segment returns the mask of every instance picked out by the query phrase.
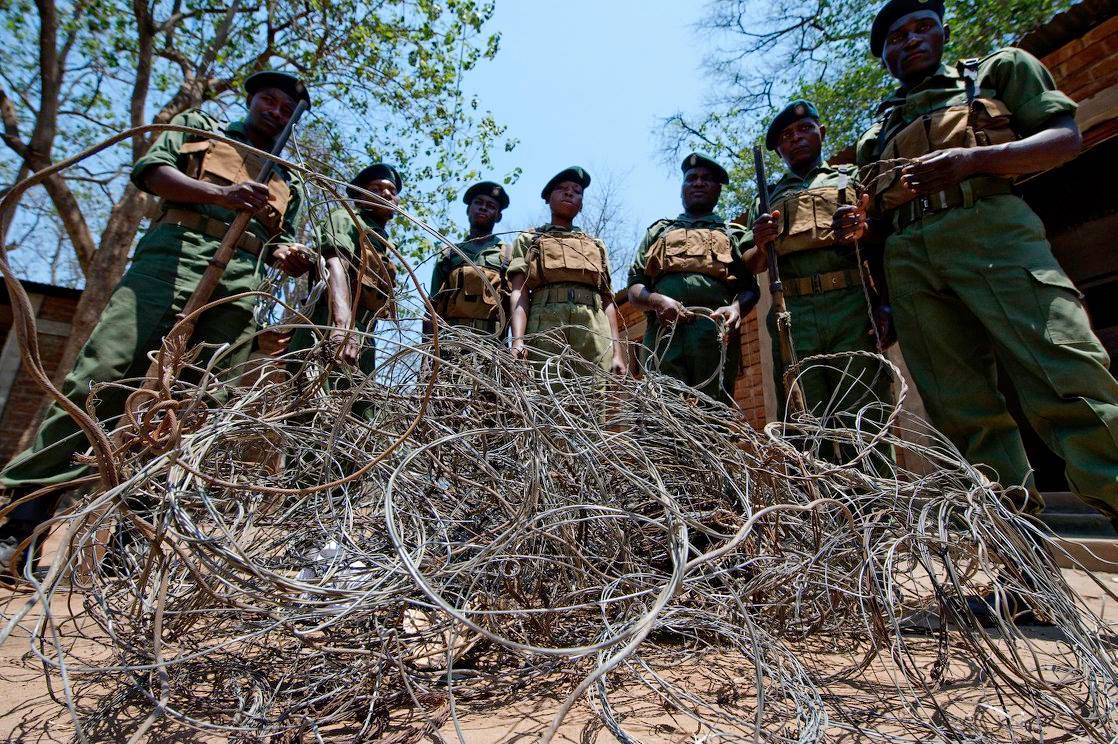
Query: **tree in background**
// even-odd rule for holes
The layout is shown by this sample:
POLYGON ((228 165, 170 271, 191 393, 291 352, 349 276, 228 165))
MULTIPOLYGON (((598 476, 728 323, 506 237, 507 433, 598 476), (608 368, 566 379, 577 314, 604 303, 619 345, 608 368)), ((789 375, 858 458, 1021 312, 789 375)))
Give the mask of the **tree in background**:
MULTIPOLYGON (((755 193, 751 147, 762 140, 767 122, 791 99, 802 96, 816 102, 828 128, 828 151, 834 153, 851 146, 870 123, 877 104, 894 85, 883 67, 868 51, 868 31, 881 2, 866 3, 860 0, 712 0, 700 27, 705 37, 722 40, 709 54, 704 65, 716 91, 709 98, 709 116, 694 119, 680 112, 668 118, 664 128, 665 148, 673 157, 692 147, 704 148, 727 163, 733 185, 725 197, 737 207, 751 204, 755 193)), ((953 34, 945 59, 979 58, 1007 44, 1072 4, 1071 0, 960 0, 948 3, 947 22, 953 34)), ((769 164, 775 168, 783 166, 773 158, 769 164)))
MULTIPOLYGON (((296 72, 306 79, 316 103, 287 155, 343 180, 371 158, 397 163, 408 179, 406 206, 426 219, 447 221, 439 205, 453 203, 459 184, 473 179, 477 166, 488 167, 490 150, 502 139, 503 129, 459 88, 463 73, 496 54, 500 37, 482 30, 495 9, 492 1, 460 0, 439 3, 428 0, 336 0, 211 3, 206 0, 0 0, 0 42, 5 48, 0 74, 0 110, 5 148, 0 148, 0 182, 9 184, 84 149, 118 131, 152 122, 165 123, 189 108, 203 106, 230 119, 243 112, 242 81, 253 72, 276 67, 296 72)), ((45 182, 42 193, 34 189, 14 214, 0 215, 17 243, 8 245, 24 266, 58 253, 63 239, 76 259, 80 276, 70 277, 85 288, 58 376, 68 371, 124 269, 151 199, 128 182, 128 167, 150 146, 154 136, 140 136, 45 182)), ((51 270, 67 263, 60 257, 51 270)))

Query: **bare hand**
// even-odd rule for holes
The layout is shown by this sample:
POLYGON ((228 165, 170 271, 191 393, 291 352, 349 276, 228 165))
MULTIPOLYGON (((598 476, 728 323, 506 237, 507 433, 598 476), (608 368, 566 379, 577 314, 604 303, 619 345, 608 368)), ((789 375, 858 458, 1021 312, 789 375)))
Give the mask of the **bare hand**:
POLYGON ((671 327, 678 323, 687 323, 694 319, 694 314, 678 301, 664 295, 656 295, 657 299, 653 303, 653 309, 656 314, 658 322, 664 326, 671 327))
POLYGON ((290 276, 299 277, 308 272, 314 261, 313 255, 303 244, 280 244, 273 248, 269 257, 269 263, 290 276))
POLYGON ((759 247, 766 248, 777 240, 781 230, 780 222, 781 214, 778 210, 768 214, 762 214, 754 223, 752 228, 753 232, 754 244, 759 247))
POLYGON ((335 328, 331 330, 329 337, 329 342, 337 347, 336 357, 348 364, 355 365, 359 359, 360 351, 360 340, 355 332, 342 328, 335 328))
POLYGON ((611 373, 619 377, 627 376, 629 372, 628 363, 624 356, 618 353, 614 353, 611 365, 611 373))
POLYGON ((518 339, 513 341, 511 347, 512 358, 523 361, 528 359, 528 352, 523 340, 518 339))
POLYGON ((867 212, 869 204, 869 196, 864 194, 857 205, 850 205, 840 206, 835 213, 832 226, 837 241, 846 243, 860 240, 864 237, 868 229, 868 221, 867 212))
POLYGON ((233 211, 248 211, 254 213, 258 212, 268 205, 270 194, 268 188, 263 184, 253 181, 248 181, 218 188, 215 201, 217 205, 233 211))
POLYGON ((903 167, 901 173, 902 182, 905 187, 919 195, 928 195, 943 191, 962 182, 976 173, 978 160, 976 153, 981 149, 952 148, 934 152, 916 158, 914 162, 903 167))
POLYGON ((712 320, 718 323, 728 332, 736 330, 740 324, 741 318, 740 306, 736 301, 728 305, 720 308, 714 311, 711 316, 712 320))
POLYGON ((874 307, 873 314, 877 342, 879 349, 882 353, 894 345, 897 341, 897 336, 895 326, 893 320, 892 309, 886 305, 879 305, 874 307))

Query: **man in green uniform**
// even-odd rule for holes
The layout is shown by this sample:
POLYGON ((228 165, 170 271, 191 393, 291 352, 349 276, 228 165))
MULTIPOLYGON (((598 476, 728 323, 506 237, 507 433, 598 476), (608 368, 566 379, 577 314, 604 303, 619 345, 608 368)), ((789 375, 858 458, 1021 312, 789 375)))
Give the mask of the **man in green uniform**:
MULTIPOLYGON (((162 133, 131 170, 132 183, 162 199, 162 209, 138 244, 130 267, 121 279, 61 390, 77 405, 84 407, 92 385, 144 376, 149 366, 147 354, 158 347, 194 290, 237 212, 248 210, 255 214, 213 297, 217 299, 256 289, 262 280, 264 263, 271 263, 296 276, 306 271, 310 263, 294 241, 305 198, 302 182, 280 166, 267 185, 252 181, 264 161, 226 144, 180 131, 162 133)), ((57 405, 50 406, 31 447, 13 458, 0 474, 7 503, 48 485, 64 484, 87 473, 86 466, 74 463, 73 457, 87 448, 88 442, 73 420, 57 405)), ((245 83, 249 113, 245 119, 226 124, 197 109, 175 116, 173 124, 197 128, 268 151, 285 126, 300 99, 310 100, 304 85, 296 78, 281 72, 264 72, 251 76, 245 83)), ((252 312, 255 299, 248 298, 207 311, 200 318, 191 343, 232 344, 224 365, 236 370, 247 358, 255 328, 252 312)), ((0 529, 0 560, 9 561, 17 544, 52 515, 57 504, 57 492, 16 506, 0 529)), ((107 386, 98 393, 97 418, 111 428, 122 412, 127 391, 107 386)))
POLYGON ((731 403, 740 360, 740 344, 735 330, 759 300, 760 292, 752 270, 743 263, 739 230, 731 237, 726 221, 715 212, 723 187, 730 181, 726 170, 709 158, 696 153, 683 160, 682 202, 685 211, 674 219, 663 219, 651 224, 639 246, 629 273, 629 300, 648 315, 644 345, 655 357, 654 367, 717 400, 731 403), (700 317, 695 308, 709 311, 700 317))
MULTIPOLYGON (((775 245, 787 308, 791 316, 793 347, 797 358, 862 351, 877 353, 893 343, 891 312, 878 293, 883 287, 882 281, 870 282, 876 328, 870 322, 862 273, 880 266, 880 247, 861 253, 852 240, 837 241, 832 225, 838 207, 858 203, 856 169, 852 166, 832 166, 821 157, 826 131, 815 106, 806 100, 795 100, 776 116, 767 130, 766 146, 780 155, 789 171, 768 189, 772 214, 760 215, 752 227, 752 241, 763 258, 769 245, 775 245)), ((890 376, 877 359, 857 356, 838 362, 808 367, 798 378, 808 410, 832 427, 855 427, 859 415, 869 412, 869 420, 884 420, 890 398, 890 376)), ((770 312, 767 322, 771 338, 776 383, 782 408, 786 404, 782 373, 789 360, 782 359, 775 312, 770 312)), ((826 456, 842 457, 837 451, 826 456)))
POLYGON ((457 245, 458 251, 444 249, 434 267, 430 291, 431 300, 441 318, 451 325, 470 327, 487 334, 496 334, 502 313, 508 318, 507 294, 504 290, 504 275, 509 260, 510 246, 493 233, 496 224, 501 221, 503 210, 508 208, 510 200, 504 188, 497 183, 486 181, 474 185, 467 190, 464 197, 469 223, 469 239, 457 245))
MULTIPOLYGON (((883 7, 873 25, 871 48, 901 85, 879 108, 877 123, 859 140, 857 159, 867 170, 873 213, 890 232, 885 251, 886 270, 899 338, 909 367, 933 421, 975 465, 981 465, 1006 487, 1022 486, 1033 495, 1032 508, 1040 507, 1020 434, 997 387, 995 361, 1000 362, 1019 397, 1026 416, 1041 437, 1066 462, 1068 482, 1079 495, 1111 517, 1118 518, 1118 384, 1108 371, 1109 358, 1091 329, 1079 294, 1052 254, 1041 220, 1012 190, 1012 178, 1056 167, 1076 156, 1082 143, 1074 118, 1076 104, 1055 88, 1051 75, 1038 60, 1020 49, 1006 48, 983 59, 952 65, 941 62, 948 30, 943 24, 943 2, 894 0, 883 7)), ((864 210, 850 208, 844 218, 853 232, 867 229, 864 210)))
MULTIPOLYGON (((391 254, 387 225, 395 216, 403 179, 395 167, 382 163, 375 163, 363 169, 352 181, 348 193, 357 217, 357 223, 345 207, 340 206, 329 213, 327 226, 320 238, 322 255, 326 264, 327 301, 318 303, 310 318, 317 327, 330 327, 329 337, 343 361, 357 365, 364 374, 372 374, 375 368, 376 353, 374 336, 377 319, 393 312, 393 305, 396 271, 391 254)), ((289 350, 298 351, 312 347, 316 334, 309 328, 300 328, 294 335, 289 350)))

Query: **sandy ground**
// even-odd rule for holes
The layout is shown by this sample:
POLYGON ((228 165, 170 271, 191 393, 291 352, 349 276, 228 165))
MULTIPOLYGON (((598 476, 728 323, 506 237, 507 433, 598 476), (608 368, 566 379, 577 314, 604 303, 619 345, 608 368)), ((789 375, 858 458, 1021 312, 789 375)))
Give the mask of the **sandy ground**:
MULTIPOLYGON (((61 696, 60 685, 49 683, 36 656, 30 652, 28 628, 43 615, 37 607, 0 649, 0 736, 8 742, 58 742, 74 740, 68 711, 50 698, 51 691, 61 696)), ((463 702, 457 710, 461 739, 472 744, 507 744, 534 741, 549 725, 571 685, 569 681, 553 685, 544 679, 497 699, 463 702)), ((827 730, 828 742, 880 741, 858 731, 859 726, 894 732, 899 739, 906 732, 905 713, 893 683, 896 668, 881 658, 853 684, 839 682, 827 687, 827 707, 845 718, 844 725, 827 730)), ((738 705, 737 711, 746 711, 745 702, 752 700, 753 680, 738 660, 707 655, 681 666, 656 669, 657 659, 648 659, 654 672, 687 688, 715 705, 738 705)), ((705 743, 697 723, 651 700, 647 688, 611 689, 611 698, 628 731, 645 743, 664 742, 705 743)), ((936 700, 954 710, 972 708, 990 695, 965 657, 955 655, 946 674, 951 683, 936 692, 936 700)), ((585 702, 580 702, 563 726, 558 741, 580 744, 617 742, 585 702)), ((1105 619, 1114 618, 1118 610, 1086 572, 1066 570, 1064 574, 1073 588, 1105 619)), ((139 717, 125 715, 110 727, 87 732, 93 741, 126 742, 139 717)), ((59 595, 50 610, 65 632, 80 615, 80 599, 75 595, 59 595)), ((849 661, 838 656, 833 650, 821 649, 803 654, 810 669, 817 672, 849 661)), ((0 589, 0 609, 6 621, 27 600, 27 596, 0 589)), ((193 735, 147 737, 145 741, 210 742, 226 739, 193 735)), ((934 637, 913 642, 927 654, 916 663, 929 665, 934 657, 934 637)), ((447 742, 459 740, 454 724, 448 721, 439 727, 447 742)), ((1038 629, 1030 636, 1042 643, 1056 643, 1044 635, 1059 632, 1038 629)), ((1098 575, 1113 590, 1118 592, 1118 574, 1098 575)), ((1051 730, 1035 740, 1072 741, 1051 730)), ((355 741, 352 735, 338 731, 329 741, 355 741)))

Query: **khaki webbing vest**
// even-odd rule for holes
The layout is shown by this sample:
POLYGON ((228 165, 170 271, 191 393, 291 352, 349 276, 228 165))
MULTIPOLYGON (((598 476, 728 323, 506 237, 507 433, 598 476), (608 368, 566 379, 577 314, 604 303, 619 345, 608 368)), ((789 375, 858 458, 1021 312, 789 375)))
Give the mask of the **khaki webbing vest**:
POLYGON ((354 266, 354 274, 359 278, 361 286, 360 296, 358 302, 361 308, 369 312, 378 313, 385 307, 394 296, 396 281, 396 269, 390 258, 375 247, 374 241, 384 244, 386 240, 373 231, 364 229, 358 226, 358 237, 361 256, 357 259, 365 263, 365 271, 361 272, 361 264, 354 266))
POLYGON ((858 198, 854 187, 847 186, 841 189, 837 187, 823 187, 804 190, 781 198, 772 204, 772 209, 780 211, 782 224, 781 232, 775 245, 779 256, 831 246, 836 243, 833 228, 833 218, 839 206, 855 204, 858 198))
MULTIPOLYGON (((907 125, 879 147, 879 162, 863 181, 867 186, 874 205, 880 213, 889 212, 915 199, 915 194, 902 185, 899 165, 888 161, 900 159, 911 159, 944 149, 981 147, 1011 142, 1019 139, 1010 124, 1012 116, 1008 107, 1001 100, 977 97, 978 60, 964 60, 958 64, 966 86, 966 103, 925 114, 907 125)), ((882 136, 886 135, 884 128, 893 113, 891 109, 884 114, 882 136)))
POLYGON ((654 281, 664 275, 674 273, 691 273, 705 275, 724 282, 733 281, 732 268, 733 256, 729 237, 725 231, 717 229, 674 227, 663 232, 648 249, 645 270, 646 275, 654 281))
MULTIPOLYGON (((223 186, 255 180, 267 160, 251 153, 241 151, 229 144, 214 139, 197 142, 189 142, 183 145, 180 152, 188 158, 187 175, 199 180, 223 186)), ((282 220, 291 199, 291 189, 282 177, 277 174, 271 177, 267 185, 270 193, 269 202, 266 208, 254 217, 266 228, 270 236, 274 237, 282 232, 282 220)))
POLYGON ((561 236, 548 233, 536 233, 527 253, 528 270, 525 286, 531 289, 550 284, 561 283, 579 283, 599 289, 604 288, 607 275, 605 249, 598 241, 586 234, 565 234, 561 236))
POLYGON ((440 315, 449 320, 496 320, 499 316, 499 310, 504 298, 503 282, 501 272, 487 267, 464 265, 452 270, 447 279, 446 286, 436 304, 436 308, 440 315))

